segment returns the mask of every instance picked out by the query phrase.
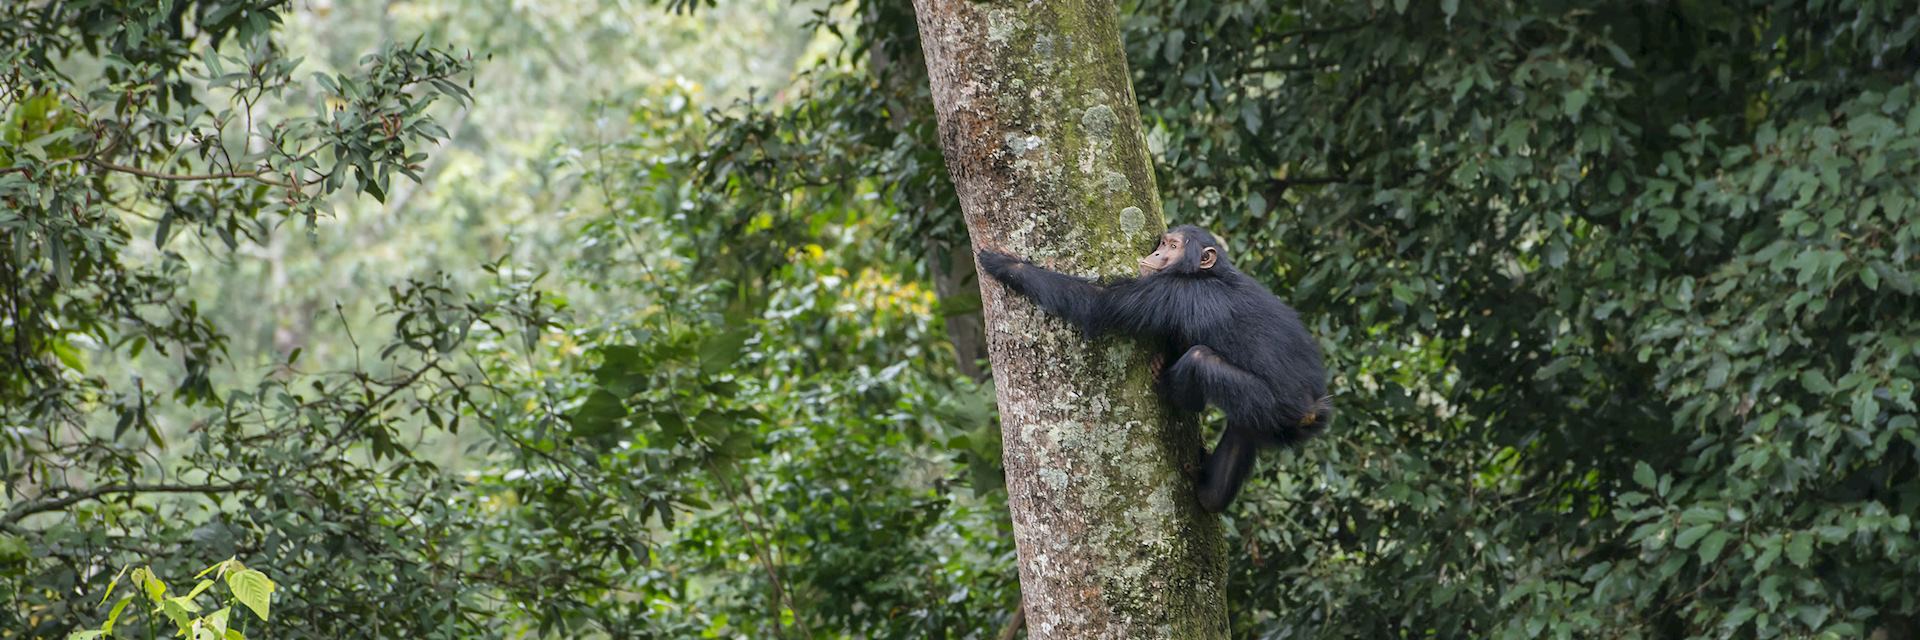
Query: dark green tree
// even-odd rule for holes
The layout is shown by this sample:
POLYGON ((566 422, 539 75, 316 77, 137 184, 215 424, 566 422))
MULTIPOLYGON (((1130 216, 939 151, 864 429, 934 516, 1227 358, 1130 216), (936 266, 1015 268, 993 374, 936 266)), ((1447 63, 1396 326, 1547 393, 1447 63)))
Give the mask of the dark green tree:
MULTIPOLYGON (((502 411, 498 402, 514 393, 488 381, 500 358, 462 350, 468 340, 532 347, 557 310, 522 278, 499 274, 492 289, 466 294, 433 277, 403 281, 380 293, 391 339, 349 349, 365 367, 306 370, 296 349, 250 380, 220 385, 228 340, 188 292, 195 266, 185 255, 228 254, 325 214, 328 194, 344 192, 383 198, 399 180, 418 179, 423 145, 446 137, 429 108, 439 99, 466 100, 468 58, 416 43, 390 46, 363 58, 357 71, 295 82, 297 64, 273 40, 286 2, 237 0, 196 2, 26 2, 0 6, 0 140, 0 390, 0 472, 6 495, 0 522, 0 636, 53 637, 100 624, 117 605, 103 601, 118 570, 149 565, 174 588, 122 589, 115 601, 138 591, 188 599, 194 570, 237 556, 279 581, 273 628, 253 632, 281 637, 464 636, 510 633, 502 617, 528 628, 576 623, 554 614, 531 620, 501 613, 500 601, 548 601, 558 610, 605 587, 598 579, 555 581, 571 567, 631 566, 645 559, 643 520, 668 494, 603 476, 588 482, 598 493, 539 492, 544 476, 464 483, 414 452, 424 434, 479 424, 501 427, 509 450, 528 410, 502 411), (494 526, 522 518, 571 529, 584 519, 627 523, 562 539, 502 535, 494 526), (516 509, 484 508, 486 500, 517 493, 516 509)), ((144 635, 167 619, 126 617, 115 633, 144 635)))
MULTIPOLYGON (((11 353, 0 363, 0 472, 7 489, 0 520, 0 637, 60 637, 115 621, 114 634, 171 633, 182 603, 227 598, 226 588, 198 591, 194 572, 235 558, 274 581, 271 621, 244 630, 253 637, 494 637, 588 633, 619 637, 686 637, 707 633, 802 637, 853 628, 888 637, 928 637, 999 625, 1010 612, 1003 510, 991 493, 958 492, 943 446, 991 433, 990 395, 952 370, 952 358, 927 360, 931 296, 898 274, 910 257, 870 238, 875 206, 864 187, 809 201, 825 210, 804 224, 732 226, 733 219, 684 213, 726 201, 738 184, 681 161, 703 148, 708 131, 689 86, 644 86, 569 117, 622 123, 631 136, 572 140, 588 152, 573 162, 529 159, 558 185, 540 197, 584 213, 538 232, 572 238, 548 277, 502 258, 466 273, 404 278, 333 306, 310 305, 292 349, 233 346, 217 317, 253 321, 268 304, 221 286, 242 279, 255 255, 278 261, 289 236, 343 221, 327 211, 356 207, 346 196, 420 203, 409 180, 433 175, 430 143, 449 140, 436 115, 467 122, 468 60, 419 44, 385 48, 349 70, 308 81, 277 40, 286 2, 36 3, 0 7, 7 60, 0 222, 7 248, 0 334, 11 353)), ((573 51, 537 46, 553 27, 536 20, 515 64, 573 51)), ((361 232, 435 237, 383 217, 361 232)), ((704 169, 748 175, 703 155, 704 169)), ((225 603, 260 602, 257 586, 225 603)))
MULTIPOLYGON (((1341 416, 1330 438, 1273 460, 1228 522, 1236 556, 1230 590, 1237 632, 1285 637, 1613 635, 1663 637, 1910 634, 1920 604, 1898 586, 1916 580, 1911 515, 1920 504, 1915 421, 1915 285, 1920 53, 1915 20, 1898 2, 1796 3, 1370 3, 1141 2, 1124 6, 1128 50, 1170 221, 1204 223, 1224 235, 1237 259, 1312 317, 1335 370, 1341 416)), ((876 158, 857 149, 888 149, 887 162, 764 164, 764 172, 814 176, 794 191, 861 178, 899 186, 899 228, 959 228, 958 216, 926 217, 937 167, 897 162, 938 144, 878 117, 835 120, 833 137, 802 116, 866 105, 909 118, 919 98, 885 79, 913 70, 892 63, 839 72, 876 80, 825 83, 770 121, 811 144, 788 158, 876 158)), ((917 37, 895 2, 859 2, 858 50, 894 51, 917 37)))

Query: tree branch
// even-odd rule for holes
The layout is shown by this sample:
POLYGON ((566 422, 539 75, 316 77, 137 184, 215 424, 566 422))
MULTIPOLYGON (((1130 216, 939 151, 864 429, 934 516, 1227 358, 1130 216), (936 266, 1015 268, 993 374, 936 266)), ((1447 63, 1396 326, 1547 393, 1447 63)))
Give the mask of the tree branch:
POLYGON ((1281 73, 1329 69, 1338 66, 1340 62, 1329 62, 1315 61, 1311 62, 1292 64, 1280 64, 1250 65, 1242 69, 1238 75, 1242 76, 1267 73, 1281 73))
POLYGON ((168 493, 184 493, 217 494, 252 489, 252 483, 237 483, 191 485, 187 484, 120 484, 103 486, 55 499, 47 499, 21 504, 8 511, 0 520, 0 524, 12 524, 34 514, 57 510, 82 502, 117 494, 168 493))
POLYGON ((1372 19, 1369 19, 1346 25, 1322 28, 1307 28, 1279 33, 1260 39, 1257 44, 1265 45, 1278 43, 1297 37, 1305 37, 1337 34, 1357 30, 1372 23, 1372 19))
POLYGON ((89 158, 88 162, 93 165, 108 170, 155 179, 174 181, 199 181, 229 179, 247 179, 284 188, 293 188, 293 184, 266 177, 259 171, 234 171, 204 174, 175 174, 156 172, 129 166, 121 165, 95 158, 89 158))
POLYGON ((1343 175, 1335 175, 1331 176, 1314 176, 1277 178, 1270 181, 1264 195, 1272 203, 1277 203, 1282 195, 1291 188, 1297 186, 1313 186, 1333 184, 1350 184, 1354 182, 1350 177, 1343 175))
POLYGON ((1016 607, 1015 611, 1001 631, 998 636, 998 640, 1014 640, 1024 624, 1025 617, 1023 605, 1016 607))

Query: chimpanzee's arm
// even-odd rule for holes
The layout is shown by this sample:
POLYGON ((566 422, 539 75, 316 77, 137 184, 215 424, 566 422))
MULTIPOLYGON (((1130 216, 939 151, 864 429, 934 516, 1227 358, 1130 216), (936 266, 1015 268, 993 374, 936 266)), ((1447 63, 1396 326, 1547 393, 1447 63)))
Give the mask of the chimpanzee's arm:
POLYGON ((1115 282, 1106 288, 1094 331, 1114 330, 1126 334, 1154 336, 1201 334, 1228 326, 1232 320, 1232 310, 1227 298, 1214 282, 1208 280, 1166 275, 1154 275, 1146 277, 1115 282))
POLYGON ((1089 335, 1097 334, 1103 299, 1107 289, 1084 279, 1055 272, 1007 254, 994 251, 979 251, 977 259, 986 273, 1016 292, 1032 300, 1045 311, 1074 323, 1089 335))

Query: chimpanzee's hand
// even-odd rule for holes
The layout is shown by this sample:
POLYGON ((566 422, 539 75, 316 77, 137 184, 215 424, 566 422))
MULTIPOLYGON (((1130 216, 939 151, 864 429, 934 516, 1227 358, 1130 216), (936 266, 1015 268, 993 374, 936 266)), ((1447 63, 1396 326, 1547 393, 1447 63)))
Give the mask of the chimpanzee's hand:
POLYGON ((1025 261, 1005 253, 992 250, 982 250, 977 252, 977 257, 982 269, 996 279, 1005 282, 1009 280, 1009 274, 1016 269, 1025 264, 1025 261))

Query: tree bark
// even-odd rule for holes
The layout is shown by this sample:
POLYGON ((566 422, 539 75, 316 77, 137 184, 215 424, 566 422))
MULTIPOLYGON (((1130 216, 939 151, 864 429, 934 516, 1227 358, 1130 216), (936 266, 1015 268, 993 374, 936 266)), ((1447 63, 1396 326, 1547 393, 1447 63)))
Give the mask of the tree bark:
MULTIPOLYGON (((1151 390, 1150 353, 1134 338, 1112 337, 1087 342, 1068 326, 983 277, 982 296, 1002 427, 1008 487, 1027 625, 1031 638, 1225 638, 1225 549, 1219 522, 1196 506, 1192 473, 1203 445, 1192 420, 1175 420, 1151 390)), ((1068 273, 1089 276, 1130 275, 1164 229, 1147 146, 1120 42, 1117 11, 1110 0, 1040 0, 1004 3, 963 0, 914 0, 946 160, 976 248, 997 248, 1068 273)))

